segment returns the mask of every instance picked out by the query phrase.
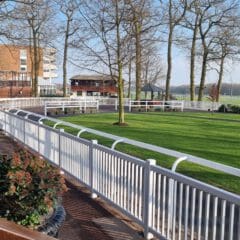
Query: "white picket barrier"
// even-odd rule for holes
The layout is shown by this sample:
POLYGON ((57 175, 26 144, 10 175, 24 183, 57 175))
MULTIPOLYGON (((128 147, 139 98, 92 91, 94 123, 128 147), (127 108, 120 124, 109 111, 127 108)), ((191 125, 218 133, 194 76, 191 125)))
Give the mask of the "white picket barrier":
MULTIPOLYGON (((239 240, 240 232, 240 196, 223 190, 193 179, 155 165, 155 161, 151 159, 144 161, 137 158, 100 145, 95 141, 90 141, 69 134, 60 129, 51 128, 40 123, 29 119, 30 114, 22 111, 26 116, 20 116, 20 111, 15 113, 0 111, 0 126, 8 134, 40 154, 47 160, 56 165, 85 185, 95 194, 101 197, 125 214, 133 219, 143 227, 146 239, 153 235, 162 239, 214 239, 239 240)), ((228 173, 240 177, 240 170, 231 167, 209 162, 203 159, 195 158, 200 164, 219 168, 228 173)), ((156 150, 169 155, 179 157, 184 154, 154 146, 156 150)), ((123 139, 127 142, 138 145, 141 143, 130 140, 123 139)), ((189 160, 194 156, 186 155, 189 160)), ((145 148, 151 146, 146 144, 145 148)))
POLYGON ((56 101, 49 101, 51 102, 46 101, 44 104, 44 114, 46 117, 48 109, 61 109, 64 113, 65 109, 73 108, 77 108, 81 111, 79 112, 86 112, 88 108, 89 109, 95 109, 97 112, 99 109, 99 102, 94 100, 79 100, 63 101, 60 100, 56 101))
POLYGON ((171 110, 178 110, 183 111, 184 107, 184 102, 182 101, 157 101, 159 100, 145 101, 140 100, 138 101, 129 101, 129 112, 133 111, 132 110, 137 108, 139 110, 143 109, 146 112, 152 109, 154 110, 158 109, 161 109, 162 111, 171 110))

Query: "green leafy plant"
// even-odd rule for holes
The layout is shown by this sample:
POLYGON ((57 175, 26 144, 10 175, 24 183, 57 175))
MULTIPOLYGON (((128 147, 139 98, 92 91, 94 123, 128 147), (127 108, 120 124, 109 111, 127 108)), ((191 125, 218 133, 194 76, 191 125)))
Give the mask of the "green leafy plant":
POLYGON ((0 217, 5 217, 22 225, 29 226, 34 226, 40 223, 41 216, 45 215, 52 209, 53 209, 58 199, 67 189, 64 179, 59 170, 48 163, 43 159, 38 156, 32 154, 28 151, 24 150, 19 147, 11 156, 0 156, 0 217))
POLYGON ((231 108, 232 112, 235 113, 240 113, 240 106, 234 105, 232 105, 231 108))

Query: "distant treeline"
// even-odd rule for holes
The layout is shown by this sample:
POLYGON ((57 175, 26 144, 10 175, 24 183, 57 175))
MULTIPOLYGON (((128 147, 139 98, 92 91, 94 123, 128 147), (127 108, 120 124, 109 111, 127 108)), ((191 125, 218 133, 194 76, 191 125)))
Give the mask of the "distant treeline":
MULTIPOLYGON (((240 84, 235 84, 223 83, 222 86, 220 94, 222 95, 226 95, 239 96, 240 94, 240 84)), ((175 86, 171 87, 171 92, 172 94, 176 94, 185 95, 190 94, 189 87, 189 85, 183 85, 179 86, 175 86)), ((204 90, 204 94, 207 95, 208 95, 211 88, 213 84, 207 84, 204 90)), ((195 89, 195 93, 199 92, 198 91, 198 86, 196 86, 195 89)))

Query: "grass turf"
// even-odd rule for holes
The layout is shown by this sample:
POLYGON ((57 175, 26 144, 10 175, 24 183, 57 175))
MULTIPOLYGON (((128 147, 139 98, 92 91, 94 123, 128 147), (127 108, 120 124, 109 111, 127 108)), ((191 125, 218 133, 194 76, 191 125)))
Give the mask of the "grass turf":
MULTIPOLYGON (((164 113, 146 113, 126 114, 126 121, 129 125, 125 127, 121 127, 111 124, 116 122, 117 114, 112 113, 88 114, 61 118, 64 120, 76 124, 136 140, 194 155, 238 168, 240 168, 240 149, 239 145, 240 141, 240 115, 209 113, 190 113, 166 112, 164 113)), ((180 164, 177 171, 187 175, 239 194, 240 192, 240 178, 235 177, 210 169, 194 164, 187 162, 180 164)), ((157 160, 157 164, 169 168, 173 165, 174 159, 168 156, 164 156, 150 151, 139 149, 135 147, 120 143, 117 147, 117 149, 144 159, 153 158, 157 160)), ((112 141, 108 139, 99 138, 88 133, 84 133, 80 136, 90 139, 98 139, 100 144, 110 146, 112 141)), ((66 128, 66 131, 76 134, 77 130, 66 128)))

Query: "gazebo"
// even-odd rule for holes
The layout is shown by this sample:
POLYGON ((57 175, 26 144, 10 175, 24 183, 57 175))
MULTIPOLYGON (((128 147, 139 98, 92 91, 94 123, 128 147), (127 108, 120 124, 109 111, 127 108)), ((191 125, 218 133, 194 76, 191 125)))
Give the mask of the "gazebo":
POLYGON ((154 93, 157 92, 160 99, 160 94, 163 93, 163 89, 162 89, 159 87, 153 84, 149 83, 148 83, 142 87, 141 90, 141 91, 145 92, 145 96, 147 93, 147 92, 151 92, 151 99, 152 101, 154 97, 154 93))

